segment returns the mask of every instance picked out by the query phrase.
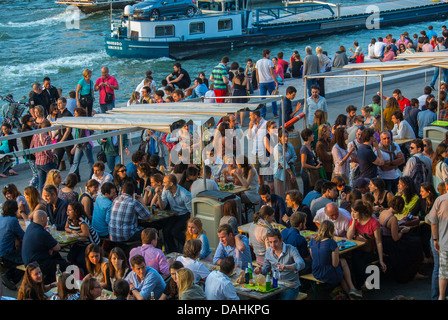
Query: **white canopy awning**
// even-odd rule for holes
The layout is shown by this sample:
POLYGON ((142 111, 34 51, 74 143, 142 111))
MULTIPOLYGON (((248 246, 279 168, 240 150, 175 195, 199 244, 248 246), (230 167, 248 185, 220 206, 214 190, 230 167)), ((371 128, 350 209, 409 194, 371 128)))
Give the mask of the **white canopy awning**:
POLYGON ((187 123, 192 122, 202 125, 213 125, 219 121, 225 115, 243 110, 254 110, 258 108, 262 102, 263 104, 275 101, 280 100, 282 96, 271 96, 264 100, 256 100, 252 99, 251 103, 221 103, 223 104, 213 103, 183 102, 171 103, 134 105, 127 107, 117 107, 105 114, 97 114, 92 117, 64 117, 59 119, 53 124, 74 128, 97 130, 113 130, 137 127, 144 129, 150 129, 167 133, 178 127, 178 124, 184 121, 187 123))

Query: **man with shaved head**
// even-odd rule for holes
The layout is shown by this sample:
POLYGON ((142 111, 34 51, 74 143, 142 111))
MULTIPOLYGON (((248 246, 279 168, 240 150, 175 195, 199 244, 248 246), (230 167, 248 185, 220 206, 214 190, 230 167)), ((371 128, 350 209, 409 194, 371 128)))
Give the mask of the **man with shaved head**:
POLYGON ((94 88, 95 91, 99 91, 99 102, 102 114, 107 112, 105 111, 112 110, 115 106, 115 90, 119 90, 119 86, 116 78, 110 75, 108 67, 105 66, 101 68, 101 72, 102 76, 96 80, 94 88))
POLYGON ((55 277, 56 267, 59 263, 62 273, 69 264, 67 261, 62 258, 59 252, 61 248, 58 242, 45 228, 47 224, 48 217, 46 212, 42 210, 36 210, 33 214, 33 220, 26 229, 22 245, 22 258, 25 266, 32 262, 37 262, 44 276, 44 284, 49 284, 55 282, 55 277))
POLYGON ((328 203, 325 207, 317 211, 316 215, 313 221, 318 227, 324 220, 329 220, 333 222, 335 227, 335 236, 345 237, 350 224, 351 217, 350 213, 346 210, 342 208, 338 208, 336 204, 332 202, 333 203, 328 203))

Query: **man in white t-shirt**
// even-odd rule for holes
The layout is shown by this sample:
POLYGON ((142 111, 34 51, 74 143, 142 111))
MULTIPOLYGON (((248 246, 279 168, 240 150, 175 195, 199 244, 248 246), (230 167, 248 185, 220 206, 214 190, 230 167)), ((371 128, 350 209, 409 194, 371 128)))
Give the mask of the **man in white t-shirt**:
POLYGON ((342 208, 338 208, 336 204, 332 202, 328 204, 323 208, 319 209, 316 213, 316 215, 313 220, 316 225, 320 225, 323 221, 328 220, 332 221, 335 227, 335 231, 334 235, 341 237, 346 237, 346 235, 350 225, 351 217, 350 213, 346 210, 342 208))
POLYGON ((197 194, 201 192, 206 190, 210 190, 219 191, 219 188, 216 182, 213 180, 211 178, 212 171, 210 167, 206 165, 205 167, 206 183, 206 188, 204 188, 204 179, 198 179, 193 182, 190 188, 190 191, 192 198, 195 198, 197 194))
MULTIPOLYGON (((400 147, 397 143, 392 142, 391 135, 389 131, 383 131, 380 136, 381 141, 379 145, 379 149, 382 153, 385 165, 378 167, 378 175, 385 183, 385 189, 388 190, 394 194, 396 194, 398 190, 398 184, 399 176, 398 167, 404 163, 405 159, 400 147)), ((376 155, 378 150, 375 150, 376 155)))
POLYGON ((375 43, 374 48, 374 53, 375 57, 379 58, 383 58, 384 54, 384 50, 387 44, 384 42, 382 37, 378 37, 378 41, 375 43))
MULTIPOLYGON (((278 90, 278 83, 275 74, 274 69, 274 65, 270 57, 270 49, 264 49, 262 53, 263 57, 257 61, 255 67, 257 71, 256 75, 260 90, 260 95, 264 96, 268 94, 271 95, 274 90, 278 90)), ((272 111, 274 118, 278 118, 278 113, 277 106, 276 102, 272 102, 272 111)), ((261 110, 261 115, 264 119, 266 116, 266 105, 261 110)))

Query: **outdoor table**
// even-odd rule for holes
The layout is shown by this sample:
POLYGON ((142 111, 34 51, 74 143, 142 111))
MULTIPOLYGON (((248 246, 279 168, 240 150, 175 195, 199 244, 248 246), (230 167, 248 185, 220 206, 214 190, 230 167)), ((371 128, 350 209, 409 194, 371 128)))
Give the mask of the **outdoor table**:
POLYGON ((228 190, 222 189, 220 187, 220 191, 232 194, 239 194, 246 191, 250 190, 250 188, 248 187, 238 186, 234 186, 232 190, 228 190))
MULTIPOLYGON (((80 241, 84 241, 88 239, 85 237, 81 237, 77 234, 68 233, 64 231, 60 231, 56 230, 53 234, 51 234, 58 242, 61 247, 64 247, 72 245, 80 241)), ((24 219, 19 219, 19 223, 24 231, 26 231, 27 226, 26 221, 22 220, 24 219)))
POLYGON ((162 220, 167 219, 174 216, 178 214, 178 212, 171 210, 164 210, 156 209, 157 214, 153 213, 146 219, 142 219, 139 221, 148 223, 155 222, 162 220))
MULTIPOLYGON (((297 285, 296 283, 290 281, 284 280, 278 280, 278 288, 275 289, 268 292, 259 291, 255 289, 245 288, 246 284, 241 284, 236 282, 239 275, 242 269, 236 267, 233 273, 230 278, 233 284, 238 295, 244 296, 250 299, 260 300, 264 300, 269 299, 278 294, 297 285)), ((205 260, 200 260, 204 265, 210 272, 219 270, 219 266, 212 263, 212 262, 205 260)), ((167 258, 171 258, 176 260, 178 256, 183 255, 177 252, 173 252, 166 255, 167 258)))
POLYGON ((349 240, 345 238, 341 237, 334 236, 334 240, 337 242, 341 241, 342 240, 346 240, 346 246, 343 250, 339 245, 339 252, 340 254, 344 254, 351 251, 355 250, 365 245, 366 243, 367 242, 356 240, 352 240, 354 239, 349 240), (353 244, 355 245, 350 245, 353 244))
MULTIPOLYGON (((114 299, 116 298, 112 291, 106 290, 107 289, 102 289, 102 295, 95 300, 105 300, 114 299)), ((55 294, 57 294, 58 287, 54 287, 45 293, 45 294, 48 298, 55 294)), ((80 288, 77 290, 80 290, 82 282, 82 280, 76 280, 78 288, 80 288)))
POLYGON ((267 300, 282 292, 294 287, 298 284, 297 283, 285 280, 278 280, 278 287, 275 289, 268 292, 264 292, 256 290, 250 290, 246 284, 238 284, 234 283, 235 288, 238 295, 244 296, 250 299, 261 300, 267 300))

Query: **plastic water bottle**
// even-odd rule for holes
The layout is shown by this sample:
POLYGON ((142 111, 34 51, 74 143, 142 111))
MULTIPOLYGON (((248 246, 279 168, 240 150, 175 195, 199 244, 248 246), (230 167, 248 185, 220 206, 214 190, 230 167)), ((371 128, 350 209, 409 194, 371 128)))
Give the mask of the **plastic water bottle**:
POLYGON ((273 288, 277 288, 278 286, 279 271, 276 269, 274 269, 273 274, 273 281, 272 286, 273 288))

